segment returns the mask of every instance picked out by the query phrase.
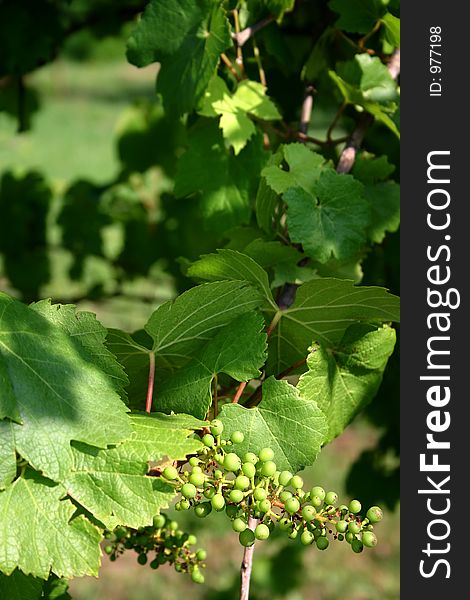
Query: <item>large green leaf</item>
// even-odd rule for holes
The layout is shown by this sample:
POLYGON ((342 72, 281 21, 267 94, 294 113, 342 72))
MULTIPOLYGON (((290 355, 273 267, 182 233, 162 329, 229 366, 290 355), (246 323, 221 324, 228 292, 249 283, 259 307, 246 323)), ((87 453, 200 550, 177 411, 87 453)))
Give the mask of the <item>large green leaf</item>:
POLYGON ((328 427, 328 436, 325 441, 330 441, 340 434, 351 421, 374 397, 380 385, 386 364, 393 351, 396 339, 395 330, 388 326, 378 328, 364 324, 350 326, 337 348, 327 348, 320 345, 314 346, 307 359, 308 371, 301 376, 297 387, 304 397, 315 401, 327 417, 328 427))
POLYGON ((224 424, 224 432, 228 437, 233 431, 240 430, 245 435, 243 443, 235 445, 233 450, 242 457, 247 451, 258 452, 264 447, 271 447, 275 453, 275 461, 279 470, 288 469, 295 472, 311 464, 315 461, 328 430, 325 417, 315 401, 303 397, 296 388, 285 381, 280 381, 270 378, 264 382, 262 400, 258 407, 248 409, 236 404, 223 405, 220 417, 224 424))
POLYGON ((127 50, 128 61, 137 66, 142 67, 154 62, 160 62, 161 66, 157 81, 157 90, 161 93, 166 111, 178 114, 190 112, 201 98, 217 67, 221 53, 231 45, 229 24, 224 11, 219 2, 208 0, 151 0, 128 41, 127 50))
POLYGON ((268 373, 278 373, 305 357, 310 346, 314 341, 331 347, 339 343, 347 328, 354 323, 363 321, 386 322, 399 320, 399 298, 388 293, 384 288, 355 286, 352 281, 330 278, 323 278, 306 282, 298 288, 295 302, 291 307, 279 312, 279 321, 269 340, 268 373))
POLYGON ((16 475, 16 458, 14 438, 13 427, 12 423, 8 420, 0 421, 0 490, 5 488, 8 484, 12 482, 16 475))
POLYGON ((116 391, 125 396, 124 389, 129 382, 123 368, 117 361, 114 355, 106 348, 105 343, 107 332, 106 328, 98 321, 95 314, 83 311, 77 312, 74 305, 51 304, 50 300, 43 300, 29 306, 55 325, 61 328, 73 339, 82 345, 89 353, 94 364, 98 366, 110 379, 110 383, 115 385, 116 391))
POLYGON ((155 354, 156 383, 155 397, 158 397, 159 377, 165 378, 172 372, 188 363, 218 332, 235 318, 261 306, 264 300, 260 292, 249 283, 238 281, 218 281, 204 284, 188 290, 174 300, 165 303, 154 312, 145 327, 148 336, 148 345, 144 346, 133 337, 117 330, 110 330, 108 337, 108 346, 125 368, 130 380, 128 391, 130 406, 142 409, 145 405, 150 355, 155 354))
MULTIPOLYGON (((255 207, 257 223, 259 227, 269 234, 273 234, 274 225, 280 219, 277 213, 277 209, 280 203, 280 197, 268 183, 266 177, 261 176, 257 191, 255 207)), ((266 169, 269 167, 277 167, 282 163, 283 157, 283 153, 279 151, 268 158, 266 169)))
POLYGON ((190 437, 195 429, 200 429, 206 424, 188 415, 165 415, 156 413, 151 415, 145 414, 131 415, 133 429, 132 436, 126 441, 114 448, 102 450, 82 444, 74 444, 74 466, 64 483, 70 496, 84 507, 109 529, 113 529, 118 524, 137 528, 150 524, 154 515, 168 506, 175 494, 174 488, 161 479, 147 476, 149 461, 158 462, 162 460, 183 460, 189 454, 196 453, 202 449, 202 443, 199 438, 190 437))
POLYGON ((366 229, 370 222, 370 207, 363 195, 363 185, 349 175, 340 175, 329 168, 323 172, 314 186, 313 195, 300 188, 290 188, 282 195, 288 206, 287 223, 291 240, 301 244, 306 254, 317 261, 324 263, 333 257, 344 262, 354 257, 366 242, 366 229))
POLYGON ((0 572, 0 590, 5 600, 40 600, 42 596, 44 581, 24 574, 16 568, 9 576, 7 576, 0 572))
POLYGON ((262 120, 276 120, 282 117, 273 102, 266 95, 266 88, 258 82, 247 80, 241 81, 232 95, 224 82, 220 77, 216 76, 210 82, 200 109, 200 114, 207 116, 220 116, 219 125, 227 142, 233 147, 236 155, 245 147, 247 142, 256 132, 256 128, 249 114, 262 120))
POLYGON ((251 210, 251 197, 256 191, 260 171, 268 157, 262 146, 262 136, 258 135, 252 139, 237 157, 227 152, 221 130, 213 120, 202 119, 189 131, 189 146, 178 162, 175 184, 175 193, 178 198, 201 193, 201 209, 209 227, 214 227, 223 231, 235 226, 249 221, 251 210), (205 168, 200 168, 202 160, 205 168))
POLYGON ((0 570, 8 575, 18 568, 26 574, 46 579, 51 571, 60 577, 70 578, 85 575, 97 575, 100 562, 100 554, 99 543, 101 538, 100 531, 82 515, 72 519, 75 507, 70 501, 64 498, 66 491, 62 485, 58 485, 28 469, 23 476, 19 478, 5 490, 0 493, 0 570))
POLYGON ((218 281, 225 280, 237 280, 246 281, 252 284, 262 293, 265 298, 266 303, 277 310, 271 291, 268 276, 265 270, 254 260, 246 254, 229 249, 220 249, 215 253, 203 256, 199 260, 194 262, 187 270, 187 275, 198 280, 218 281))
POLYGON ((358 33, 367 34, 372 30, 376 22, 386 11, 387 0, 356 0, 354 3, 349 0, 330 0, 329 7, 334 11, 340 15, 336 23, 336 27, 352 33, 358 33))
POLYGON ((308 192, 311 192, 320 175, 325 162, 324 157, 308 149, 304 144, 297 143, 293 143, 282 146, 282 155, 289 170, 283 168, 278 160, 276 164, 267 166, 263 169, 262 174, 266 179, 267 184, 277 193, 281 194, 291 187, 299 187, 308 192))
POLYGON ((273 15, 278 19, 282 19, 284 13, 289 11, 293 9, 294 7, 295 0, 247 0, 247 4, 248 8, 256 14, 259 12, 271 15, 273 15))
POLYGON ((220 373, 224 373, 238 381, 246 381, 260 376, 260 369, 266 360, 266 335, 264 331, 264 319, 257 313, 252 312, 245 315, 240 316, 225 327, 211 340, 207 344, 189 364, 161 383, 155 393, 155 404, 159 410, 188 413, 200 418, 204 418, 212 402, 211 384, 215 376, 220 373))
POLYGON ((72 466, 71 439, 101 447, 116 443, 128 437, 131 431, 127 410, 116 392, 116 384, 95 362, 94 357, 77 338, 33 310, 4 294, 0 294, 0 371, 7 384, 0 389, 0 406, 10 405, 14 399, 14 411, 3 411, 4 415, 21 422, 12 423, 16 451, 35 468, 52 479, 60 480, 72 466))

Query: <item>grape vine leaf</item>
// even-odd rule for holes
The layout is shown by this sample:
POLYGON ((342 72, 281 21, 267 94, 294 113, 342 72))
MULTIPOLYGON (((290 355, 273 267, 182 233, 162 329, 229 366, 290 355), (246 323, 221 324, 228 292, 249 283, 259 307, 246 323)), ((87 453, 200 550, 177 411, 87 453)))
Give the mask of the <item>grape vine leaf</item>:
POLYGON ((202 284, 183 293, 173 301, 169 301, 157 308, 144 328, 149 340, 148 347, 143 346, 134 337, 117 330, 109 330, 107 345, 124 367, 131 383, 128 389, 129 404, 136 408, 143 408, 146 396, 150 354, 154 352, 157 383, 159 377, 163 377, 188 363, 210 339, 235 318, 261 306, 264 300, 260 292, 249 283, 237 281, 221 281, 202 284))
POLYGON ((235 156, 245 147, 247 142, 256 133, 256 128, 250 115, 262 120, 270 121, 280 119, 281 115, 274 104, 266 95, 266 88, 260 83, 249 80, 244 80, 239 83, 234 93, 230 93, 224 81, 216 75, 210 82, 201 106, 199 113, 209 117, 220 116, 219 125, 223 133, 224 138, 234 149, 235 156))
POLYGON ((326 416, 328 424, 328 435, 325 442, 329 442, 342 433, 345 428, 352 420, 374 397, 380 385, 386 364, 394 349, 396 338, 394 329, 386 325, 380 328, 365 324, 356 324, 348 328, 338 346, 334 348, 328 348, 321 345, 314 345, 307 359, 308 371, 300 377, 297 387, 304 397, 315 401, 326 416))
POLYGON ((16 475, 17 466, 16 465, 16 457, 14 439, 12 428, 12 423, 8 420, 2 420, 0 423, 0 490, 1 490, 8 486, 14 479, 16 475))
POLYGON ((42 300, 29 306, 55 325, 59 327, 73 339, 80 343, 90 355, 94 364, 98 366, 109 378, 110 382, 121 396, 125 396, 125 388, 129 382, 123 367, 117 361, 115 357, 107 348, 105 344, 107 334, 107 330, 97 319, 95 314, 87 311, 76 311, 76 307, 72 305, 52 304, 50 300, 42 300))
POLYGON ((359 0, 353 3, 348 0, 330 0, 329 7, 334 11, 340 15, 336 23, 336 27, 348 32, 353 33, 367 34, 372 30, 377 20, 381 18, 386 11, 386 6, 388 2, 385 0, 359 0))
POLYGON ((220 249, 215 253, 203 256, 198 260, 193 262, 187 271, 187 275, 197 280, 219 281, 224 280, 237 280, 246 281, 252 284, 262 293, 267 304, 277 310, 272 294, 267 273, 258 263, 246 254, 229 249, 220 249))
POLYGON ((294 7, 295 0, 247 0, 247 5, 250 11, 257 13, 257 11, 262 11, 266 14, 275 16, 277 20, 281 20, 285 12, 291 11, 294 7))
MULTIPOLYGON (((72 465, 70 441, 74 440, 102 447, 119 442, 128 437, 131 431, 127 410, 115 390, 115 384, 94 362, 93 357, 85 347, 56 324, 52 323, 37 312, 0 292, 0 360, 2 377, 7 377, 7 386, 0 389, 0 404, 11 403, 13 393, 15 408, 21 418, 21 423, 11 423, 17 452, 37 470, 54 480, 60 480, 72 465)), ((5 415, 15 420, 15 413, 5 415)))
POLYGON ((231 46, 230 27, 224 11, 219 2, 208 0, 150 0, 139 22, 129 38, 127 46, 128 61, 140 68, 157 61, 161 64, 157 80, 157 90, 161 93, 164 106, 168 113, 184 114, 191 111, 202 97, 207 86, 215 72, 221 53, 231 46))
POLYGON ((8 575, 18 568, 25 574, 47 579, 51 571, 60 577, 70 578, 85 575, 97 575, 100 562, 100 553, 99 544, 101 537, 100 531, 82 515, 72 518, 76 508, 69 499, 63 499, 66 494, 65 488, 43 477, 31 469, 27 469, 23 475, 17 479, 5 490, 0 492, 0 570, 8 575))
POLYGON ((262 172, 262 176, 266 178, 267 184, 278 194, 284 193, 288 188, 295 187, 299 187, 308 192, 311 192, 320 175, 325 162, 324 157, 308 149, 304 144, 297 143, 293 143, 282 146, 282 155, 289 168, 288 170, 281 168, 281 164, 266 166, 262 172))
POLYGON ((356 322, 368 321, 380 323, 399 320, 399 298, 387 292, 384 288, 378 287, 354 286, 353 281, 330 278, 313 279, 303 284, 298 288, 295 301, 292 306, 279 312, 279 322, 269 339, 267 374, 278 373, 305 357, 313 341, 332 347, 339 343, 347 328, 356 322))
POLYGON ((68 580, 63 578, 58 578, 55 576, 50 576, 47 581, 44 582, 43 596, 44 600, 73 600, 69 593, 69 589, 68 580))
POLYGON ((388 12, 382 17, 381 22, 383 23, 385 30, 385 40, 394 48, 400 48, 400 19, 396 17, 389 12, 388 12))
POLYGON ((353 175, 364 183, 364 195, 371 207, 371 222, 367 233, 370 240, 375 243, 381 243, 387 232, 393 232, 398 229, 400 222, 400 185, 390 180, 384 181, 396 168, 388 162, 387 157, 383 156, 378 158, 366 158, 362 157, 356 161, 353 170, 353 175))
POLYGON ((43 596, 43 589, 44 581, 24 574, 20 570, 16 569, 8 576, 0 572, 0 589, 4 598, 7 600, 40 600, 43 596))
POLYGON ((175 494, 174 488, 160 478, 146 476, 149 461, 158 462, 162 460, 184 460, 188 454, 199 452, 203 446, 199 438, 190 437, 196 429, 201 429, 205 423, 188 415, 166 415, 156 413, 152 414, 134 414, 130 417, 133 427, 132 437, 115 447, 102 450, 83 444, 74 444, 74 466, 64 482, 68 495, 84 507, 109 529, 113 529, 118 524, 136 528, 149 525, 154 515, 168 506, 175 494))
POLYGON ((356 54, 354 60, 343 64, 339 72, 329 71, 329 75, 338 87, 345 101, 350 104, 361 106, 390 129, 396 136, 400 137, 399 131, 395 122, 391 117, 396 111, 398 98, 397 85, 386 67, 378 57, 372 57, 365 53, 356 54))
MULTIPOLYGON (((277 214, 277 209, 280 202, 280 197, 268 183, 266 177, 262 175, 259 181, 256 197, 255 207, 257 223, 259 227, 267 233, 272 235, 276 221, 280 218, 277 214)), ((277 167, 282 163, 283 157, 282 152, 277 152, 268 158, 266 169, 270 167, 277 167)))
POLYGON ((364 197, 362 184, 349 175, 339 174, 330 168, 323 172, 314 186, 313 195, 301 188, 290 188, 282 195, 288 207, 287 223, 291 240, 302 244, 304 252, 312 258, 322 263, 328 261, 332 256, 342 261, 347 260, 356 255, 366 240, 366 229, 370 222, 370 206, 364 197))
POLYGON ((203 419, 212 403, 212 381, 216 375, 223 372, 239 382, 244 381, 261 376, 260 369, 266 360, 266 341, 267 337, 264 331, 264 320, 261 315, 251 312, 235 319, 225 327, 211 340, 207 344, 191 362, 173 376, 163 381, 158 387, 155 403, 159 410, 179 412, 190 414, 203 419))
POLYGON ((242 444, 237 444, 232 450, 242 457, 248 451, 257 453, 264 447, 270 446, 276 454, 274 459, 279 470, 287 469, 295 472, 314 462, 328 432, 325 416, 314 400, 305 399, 298 390, 287 382, 268 378, 263 385, 263 395, 261 403, 256 408, 245 408, 237 404, 227 404, 221 409, 220 418, 224 424, 224 435, 230 436, 233 431, 240 430, 245 436, 242 444))
POLYGON ((216 123, 210 119, 201 118, 189 132, 189 145, 187 150, 178 161, 175 183, 175 195, 179 198, 201 193, 201 209, 208 228, 217 228, 223 231, 235 226, 249 221, 251 210, 251 196, 255 194, 258 184, 259 173, 263 167, 268 157, 262 146, 262 135, 256 135, 236 157, 226 150, 222 133, 216 123), (201 159, 205 165, 201 170, 201 159))

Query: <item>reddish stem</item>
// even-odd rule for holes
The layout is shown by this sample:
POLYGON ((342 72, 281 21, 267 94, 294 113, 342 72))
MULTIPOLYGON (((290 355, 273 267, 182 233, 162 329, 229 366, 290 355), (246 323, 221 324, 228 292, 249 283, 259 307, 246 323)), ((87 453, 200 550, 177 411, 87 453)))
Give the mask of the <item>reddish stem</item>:
POLYGON ((155 355, 152 351, 149 355, 149 366, 148 385, 146 403, 146 412, 150 414, 152 407, 153 394, 155 375, 155 355))
POLYGON ((237 389, 236 393, 232 401, 232 403, 238 403, 240 399, 247 384, 247 382, 241 382, 237 389))

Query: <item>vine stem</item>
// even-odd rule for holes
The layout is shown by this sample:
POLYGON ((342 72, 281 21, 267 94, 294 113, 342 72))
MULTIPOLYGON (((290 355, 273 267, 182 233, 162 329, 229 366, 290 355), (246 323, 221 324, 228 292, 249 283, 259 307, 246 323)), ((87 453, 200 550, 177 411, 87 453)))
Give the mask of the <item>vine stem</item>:
POLYGON ((302 134, 307 134, 308 128, 310 123, 313 107, 313 96, 315 92, 315 89, 313 85, 307 85, 305 92, 304 100, 302 105, 300 122, 299 127, 299 132, 302 134))
MULTIPOLYGON (((241 577, 240 578, 240 600, 248 600, 249 598, 250 583, 251 577, 255 544, 251 545, 253 546, 245 547, 240 570, 241 577)), ((258 520, 250 516, 248 522, 248 527, 254 531, 258 523, 258 520)))
POLYGON ((149 355, 149 368, 148 383, 146 403, 146 412, 150 414, 152 407, 153 394, 155 377, 155 355, 152 351, 149 355))
POLYGON ((232 401, 232 403, 238 403, 248 382, 244 381, 246 382, 241 382, 238 387, 234 397, 232 401))
POLYGON ((242 47, 255 33, 271 23, 274 19, 274 17, 270 16, 263 19, 257 23, 242 30, 232 35, 233 38, 236 42, 239 47, 242 47))

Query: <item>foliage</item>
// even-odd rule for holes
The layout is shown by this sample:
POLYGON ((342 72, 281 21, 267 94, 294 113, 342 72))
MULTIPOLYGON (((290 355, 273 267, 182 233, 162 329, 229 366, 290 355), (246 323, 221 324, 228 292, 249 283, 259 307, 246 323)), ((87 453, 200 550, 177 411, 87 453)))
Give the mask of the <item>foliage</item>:
MULTIPOLYGON (((275 521, 294 539, 298 533, 304 545, 328 546, 328 526, 336 540, 346 538, 355 553, 376 543, 373 525, 382 517, 375 506, 362 518, 358 501, 337 507, 337 495, 318 486, 307 492, 297 471, 313 464, 324 446, 340 435, 365 407, 375 423, 387 426, 377 448, 359 459, 351 481, 375 483, 384 474, 383 459, 396 445, 396 432, 385 414, 396 397, 395 325, 400 318, 396 282, 396 232, 399 225, 399 189, 396 170, 399 132, 399 85, 388 67, 399 42, 399 3, 365 0, 356 7, 345 1, 242 0, 238 1, 176 0, 74 2, 42 0, 28 7, 6 0, 0 34, 0 75, 10 99, 0 107, 18 115, 19 131, 33 124, 25 75, 57 57, 79 31, 97 37, 114 34, 138 14, 127 42, 127 59, 139 68, 158 62, 155 99, 135 103, 121 118, 117 143, 121 171, 113 181, 100 185, 84 180, 67 182, 59 198, 40 172, 4 172, 0 182, 0 234, 1 272, 7 292, 0 295, 0 583, 11 598, 68 598, 66 579, 99 572, 102 540, 111 559, 133 547, 142 565, 152 551, 154 567, 168 561, 200 583, 205 552, 189 550, 195 542, 159 514, 177 498, 176 508, 204 513, 225 508, 244 547, 269 536, 275 521), (154 309, 142 329, 132 332, 102 326, 93 313, 75 308, 81 299, 121 295, 139 276, 150 279, 156 268, 172 276, 180 295, 154 309), (39 300, 54 277, 54 257, 58 251, 68 258, 68 281, 78 282, 85 293, 76 300, 65 287, 61 299, 39 300), (346 170, 336 168, 348 132, 355 158, 346 170)), ((396 501, 395 473, 390 474, 389 507, 396 501)), ((369 504, 377 499, 367 490, 369 504)))

